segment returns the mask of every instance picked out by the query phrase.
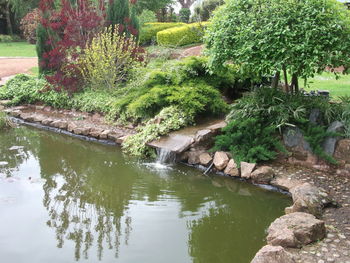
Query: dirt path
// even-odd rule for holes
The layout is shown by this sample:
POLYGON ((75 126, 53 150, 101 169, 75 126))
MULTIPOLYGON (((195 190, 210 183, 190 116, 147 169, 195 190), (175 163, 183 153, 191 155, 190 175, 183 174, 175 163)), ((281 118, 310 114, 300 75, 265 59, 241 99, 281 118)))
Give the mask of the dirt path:
POLYGON ((37 63, 37 58, 0 58, 0 79, 4 77, 6 77, 21 73, 28 73, 29 70, 34 67, 37 66, 38 62, 37 63))

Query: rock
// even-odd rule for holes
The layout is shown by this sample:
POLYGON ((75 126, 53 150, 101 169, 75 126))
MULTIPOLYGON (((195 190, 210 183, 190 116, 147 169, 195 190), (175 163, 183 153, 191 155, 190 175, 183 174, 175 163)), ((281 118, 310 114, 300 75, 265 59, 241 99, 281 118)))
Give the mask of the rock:
POLYGON ((221 121, 208 127, 206 128, 208 129, 212 131, 212 132, 216 134, 217 133, 221 131, 221 129, 227 126, 227 123, 225 121, 221 121))
POLYGON ((103 131, 100 135, 100 138, 103 139, 107 139, 108 138, 108 134, 111 133, 111 130, 107 130, 103 131))
POLYGON ((89 131, 89 135, 95 138, 99 138, 101 133, 105 130, 98 128, 91 128, 90 133, 89 131))
POLYGON ((308 142, 307 143, 300 129, 296 127, 289 127, 283 130, 283 141, 286 146, 291 148, 295 148, 302 151, 306 151, 311 152, 311 148, 308 142))
POLYGON ((17 110, 13 110, 11 109, 8 111, 9 115, 10 115, 14 117, 20 117, 21 113, 21 111, 17 110))
POLYGON ((75 128, 73 132, 78 135, 82 135, 86 136, 89 135, 90 129, 92 128, 88 127, 78 127, 80 128, 75 128))
POLYGON ((320 124, 321 117, 321 113, 320 109, 312 109, 309 117, 309 121, 313 124, 320 124))
POLYGON ((42 115, 36 114, 34 114, 33 121, 36 122, 42 122, 46 117, 42 115))
POLYGON ((238 170, 237 165, 233 159, 230 159, 230 160, 227 165, 224 171, 224 173, 230 175, 230 176, 239 177, 239 168, 238 170))
POLYGON ((67 128, 68 131, 72 133, 74 132, 74 129, 78 128, 78 125, 77 124, 73 122, 69 122, 67 128))
POLYGON ((336 159, 343 160, 348 163, 350 163, 350 139, 343 139, 338 141, 335 151, 334 156, 336 159))
POLYGON ((114 141, 118 139, 118 138, 123 136, 124 134, 121 132, 117 132, 113 131, 109 133, 108 132, 107 138, 114 141))
POLYGON ((43 110, 45 107, 46 106, 40 105, 36 105, 35 108, 35 110, 43 110))
POLYGON ((199 163, 204 166, 208 166, 212 161, 213 159, 209 154, 209 153, 204 152, 206 153, 201 153, 199 156, 199 163))
POLYGON ((267 243, 274 246, 279 246, 291 248, 299 248, 303 246, 322 239, 325 237, 326 231, 325 225, 324 221, 316 219, 313 215, 306 213, 298 212, 285 215, 277 219, 269 226, 268 230, 267 243))
POLYGON ((118 138, 115 142, 118 144, 122 144, 126 139, 127 138, 132 135, 129 134, 118 138))
POLYGON ((222 170, 226 167, 229 161, 229 159, 226 153, 224 152, 216 152, 214 156, 214 160, 213 161, 215 168, 221 171, 222 170))
POLYGON ((57 121, 53 121, 50 125, 53 127, 55 127, 61 129, 67 129, 68 125, 68 122, 67 121, 59 120, 55 120, 57 121))
POLYGON ((173 152, 177 154, 181 153, 189 149, 194 142, 194 138, 191 136, 182 134, 179 132, 173 132, 166 136, 163 137, 158 140, 156 140, 152 141, 146 144, 149 146, 155 148, 167 149, 169 151, 173 152))
POLYGON ((203 129, 205 130, 200 130, 196 133, 195 140, 197 142, 199 142, 207 140, 211 137, 213 136, 213 134, 210 129, 203 129))
POLYGON ((290 253, 287 252, 284 248, 280 246, 275 246, 267 245, 265 246, 259 250, 251 262, 252 263, 295 263, 295 261, 290 253))
POLYGON ((248 179, 251 177, 251 173, 252 173, 256 165, 257 164, 253 163, 241 162, 241 177, 248 179))
POLYGON ((54 121, 50 118, 46 118, 48 119, 43 119, 41 123, 44 125, 48 126, 52 124, 51 123, 54 121))
MULTIPOLYGON (((322 145, 324 152, 332 156, 333 156, 335 150, 336 142, 342 138, 338 136, 335 137, 327 137, 322 145)), ((344 125, 342 122, 336 121, 331 123, 327 130, 327 132, 338 132, 340 133, 344 131, 344 125)))
POLYGON ((268 166, 262 166, 258 168, 253 172, 251 174, 251 178, 255 183, 268 184, 270 183, 274 176, 274 172, 272 168, 268 166))
POLYGON ((269 183, 274 186, 275 186, 284 190, 290 191, 293 188, 299 185, 303 184, 303 181, 298 180, 289 178, 285 176, 279 176, 275 178, 269 183))
POLYGON ((193 165, 198 164, 200 162, 199 157, 200 153, 199 153, 195 151, 192 151, 188 152, 188 164, 193 165))
POLYGON ((28 113, 20 113, 20 117, 24 120, 29 122, 33 122, 34 120, 34 116, 32 114, 28 113))
POLYGON ((317 217, 321 217, 324 205, 330 203, 328 196, 328 194, 323 191, 315 186, 308 183, 304 183, 295 187, 290 190, 293 200, 293 206, 286 208, 286 213, 300 212, 304 212, 309 213, 317 217))

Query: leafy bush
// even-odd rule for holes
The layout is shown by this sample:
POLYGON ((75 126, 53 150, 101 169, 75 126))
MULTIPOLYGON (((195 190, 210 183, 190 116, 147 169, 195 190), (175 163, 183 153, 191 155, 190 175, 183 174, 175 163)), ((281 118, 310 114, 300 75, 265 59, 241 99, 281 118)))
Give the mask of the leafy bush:
POLYGON ((22 31, 22 33, 24 37, 29 43, 34 44, 36 43, 36 32, 38 25, 40 22, 40 14, 39 9, 35 9, 25 15, 22 19, 20 23, 21 25, 20 27, 22 31))
POLYGON ((124 142, 122 146, 124 151, 134 156, 140 157, 143 156, 152 155, 152 151, 150 149, 146 144, 154 140, 159 139, 159 137, 168 133, 173 130, 177 130, 187 125, 192 121, 193 121, 192 116, 189 116, 177 107, 175 106, 165 107, 157 116, 147 122, 145 126, 140 129, 137 134, 129 136, 124 142), (159 119, 162 122, 157 123, 159 119))
POLYGON ((154 11, 149 10, 145 9, 147 10, 143 10, 141 14, 139 16, 139 22, 141 27, 142 27, 147 23, 152 23, 157 22, 157 18, 154 11))
POLYGON ((89 45, 84 49, 79 61, 81 73, 84 78, 86 83, 90 84, 90 87, 94 89, 112 88, 116 88, 118 84, 126 80, 128 73, 129 75, 130 70, 141 65, 144 59, 143 54, 143 50, 138 47, 133 38, 127 38, 125 34, 120 34, 117 29, 110 26, 94 37, 89 45))
MULTIPOLYGON (((264 127, 271 128, 282 130, 286 126, 298 126, 302 131, 306 140, 310 145, 313 153, 330 162, 334 160, 321 149, 321 144, 327 136, 334 136, 335 134, 326 132, 326 127, 332 122, 336 120, 340 120, 344 112, 344 106, 339 103, 334 104, 329 102, 328 98, 322 97, 312 97, 306 96, 300 93, 294 94, 289 94, 277 89, 267 88, 261 88, 253 92, 246 95, 231 106, 231 111, 227 118, 230 121, 237 123, 243 122, 246 120, 254 119, 264 127), (309 121, 310 112, 314 109, 320 109, 320 114, 319 125, 312 125, 309 121)), ((224 147, 224 143, 220 142, 220 136, 217 146, 224 147)), ((248 129, 246 136, 250 136, 248 129)), ((242 143, 239 147, 245 147, 242 143)), ((236 134, 226 136, 237 136, 236 134)), ((236 132, 233 128, 232 133, 236 132)))
POLYGON ((286 152, 285 150, 276 134, 276 127, 266 125, 263 119, 253 118, 234 120, 228 123, 228 125, 222 130, 223 134, 216 137, 215 145, 213 150, 223 150, 231 152, 234 160, 239 166, 242 161, 254 163, 261 161, 265 161, 273 159, 276 157, 276 149, 286 152))
POLYGON ((197 82, 185 82, 178 86, 158 85, 152 88, 145 94, 133 100, 127 107, 127 114, 135 119, 154 116, 161 109, 173 105, 178 106, 183 112, 189 116, 196 116, 204 112, 216 115, 224 113, 227 108, 227 106, 222 99, 218 90, 208 85, 204 82, 197 82))
POLYGON ((165 46, 180 46, 198 43, 201 43, 202 41, 205 29, 209 22, 204 22, 202 23, 194 23, 186 25, 179 27, 163 30, 157 33, 157 44, 165 46))
POLYGON ((181 8, 179 12, 180 21, 186 23, 188 23, 191 15, 191 10, 188 8, 181 8))
POLYGON ((139 40, 141 44, 147 44, 155 40, 158 32, 166 29, 175 27, 182 26, 185 24, 183 23, 162 23, 159 22, 155 23, 147 23, 143 26, 141 28, 140 36, 139 40))
POLYGON ((0 34, 0 43, 6 43, 19 41, 21 40, 19 36, 15 35, 4 35, 0 34))
POLYGON ((223 4, 224 4, 224 0, 205 0, 200 3, 194 8, 194 13, 193 20, 196 21, 208 21, 211 16, 214 10, 219 6, 223 4))

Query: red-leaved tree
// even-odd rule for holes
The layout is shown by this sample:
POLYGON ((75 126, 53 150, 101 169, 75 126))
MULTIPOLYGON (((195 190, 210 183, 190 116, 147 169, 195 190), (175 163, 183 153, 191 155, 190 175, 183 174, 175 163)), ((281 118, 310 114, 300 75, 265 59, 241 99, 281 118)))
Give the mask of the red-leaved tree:
POLYGON ((42 18, 41 23, 47 33, 48 37, 46 44, 50 49, 43 54, 42 66, 53 74, 46 76, 49 83, 53 86, 55 90, 60 91, 63 89, 71 93, 76 91, 82 86, 81 77, 78 69, 77 60, 81 52, 87 44, 94 36, 98 32, 105 26, 105 12, 104 1, 100 0, 97 5, 87 0, 77 0, 75 6, 68 0, 62 0, 59 9, 56 8, 54 0, 41 0, 39 6, 42 18))

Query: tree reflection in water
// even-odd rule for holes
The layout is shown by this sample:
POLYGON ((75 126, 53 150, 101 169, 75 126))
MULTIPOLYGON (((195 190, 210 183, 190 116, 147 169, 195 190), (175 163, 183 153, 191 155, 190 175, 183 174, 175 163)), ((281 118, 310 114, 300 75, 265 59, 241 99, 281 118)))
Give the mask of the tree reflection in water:
MULTIPOLYGON (((149 243, 135 242, 130 247, 138 252, 146 246, 147 251, 141 252, 162 256, 166 251, 156 254, 150 245, 154 239, 161 248, 163 242, 171 242, 170 252, 174 251, 173 261, 177 259, 203 263, 218 262, 249 262, 250 258, 262 246, 265 235, 264 230, 274 218, 282 214, 284 207, 289 206, 289 201, 274 194, 268 194, 244 183, 227 178, 213 176, 211 180, 194 171, 184 167, 162 174, 156 171, 148 171, 144 166, 136 167, 126 162, 120 152, 113 147, 104 147, 88 142, 83 142, 66 136, 24 128, 12 129, 8 134, 0 134, 0 161, 9 162, 8 176, 22 164, 32 157, 40 167, 40 177, 44 179, 43 188, 43 205, 48 212, 47 226, 54 229, 58 248, 68 247, 70 240, 74 245, 75 260, 88 259, 90 254, 96 251, 98 259, 102 259, 107 250, 111 250, 117 259, 122 243, 128 244, 133 225, 138 230, 136 223, 154 211, 159 212, 160 219, 150 216, 151 220, 141 226, 146 227, 159 223, 149 231, 145 237, 149 243), (14 152, 7 150, 15 144, 24 147, 23 151, 14 159, 14 152), (135 200, 139 212, 135 215, 131 209, 135 200), (162 229, 167 233, 155 233, 162 229), (171 220, 172 223, 170 229, 168 224, 171 220), (171 236, 176 241, 169 240, 171 236)), ((132 239, 139 237, 136 232, 132 239)), ((125 255, 120 254, 119 260, 125 255)))
POLYGON ((124 242, 127 244, 131 230, 131 219, 127 214, 127 207, 132 191, 133 177, 117 176, 124 171, 117 165, 115 153, 107 154, 98 147, 88 146, 90 150, 84 149, 85 143, 74 144, 71 148, 71 140, 60 140, 56 137, 48 135, 41 137, 39 156, 42 176, 46 181, 43 188, 45 193, 43 203, 49 214, 48 226, 55 228, 59 248, 63 247, 65 239, 73 241, 75 245, 75 259, 79 260, 82 255, 87 259, 89 250, 96 241, 99 261, 102 257, 104 244, 110 249, 114 249, 116 258, 118 256, 120 239, 123 234, 121 220, 124 219, 124 242), (100 154, 104 158, 99 158, 100 154))

